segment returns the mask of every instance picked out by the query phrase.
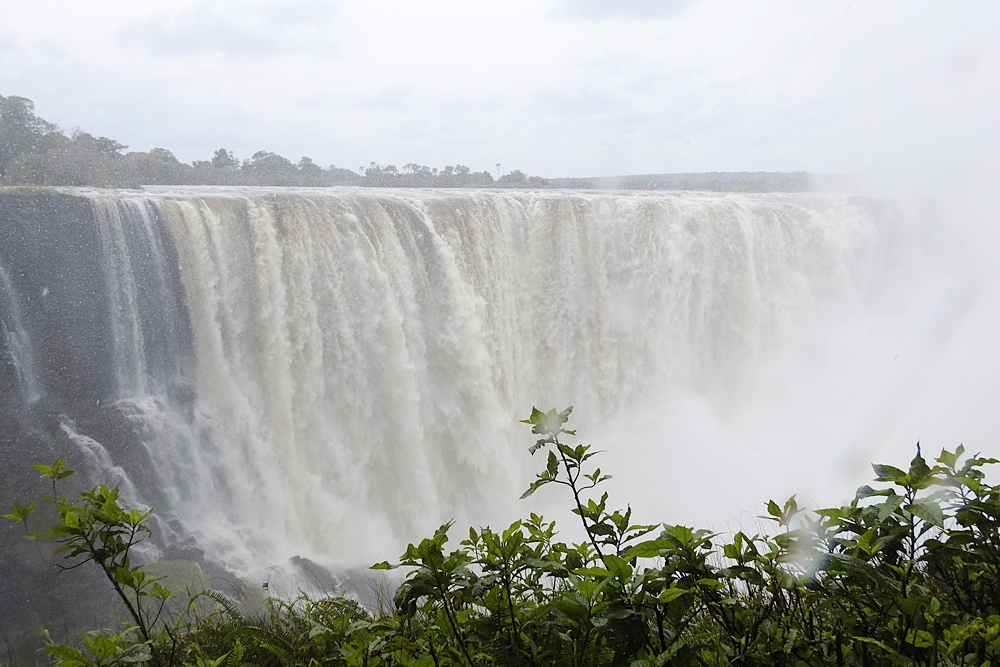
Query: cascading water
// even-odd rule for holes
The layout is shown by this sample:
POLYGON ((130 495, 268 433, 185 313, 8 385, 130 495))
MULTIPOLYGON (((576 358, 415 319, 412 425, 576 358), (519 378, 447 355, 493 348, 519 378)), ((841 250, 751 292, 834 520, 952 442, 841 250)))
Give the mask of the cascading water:
POLYGON ((16 292, 10 279, 2 264, 0 264, 0 291, 4 300, 2 311, 4 317, 0 322, 9 361, 15 371, 18 393, 23 403, 28 404, 34 403, 42 396, 43 390, 38 372, 30 339, 24 327, 16 292))
MULTIPOLYGON (((88 341, 105 337, 106 357, 95 351, 93 402, 83 405, 79 396, 49 397, 66 435, 107 445, 103 465, 121 466, 132 476, 137 501, 156 505, 168 535, 193 537, 207 558, 248 577, 298 554, 322 562, 362 563, 394 555, 397 548, 451 517, 479 522, 526 485, 525 430, 515 422, 533 407, 576 405, 579 424, 595 424, 664 386, 682 387, 719 401, 731 400, 758 359, 782 344, 825 299, 863 299, 914 245, 915 217, 895 204, 830 195, 588 194, 561 192, 303 190, 286 189, 155 188, 139 193, 74 192, 92 208, 93 275, 104 282, 76 306, 69 297, 46 317, 89 322, 88 341)), ((42 315, 25 322, 19 300, 59 266, 35 266, 8 242, 0 252, 6 351, 18 373, 21 401, 47 390, 31 364, 53 363, 30 352, 37 336, 47 351, 59 346, 59 338, 44 337, 42 315), (20 285, 5 272, 11 261, 20 262, 20 285)))

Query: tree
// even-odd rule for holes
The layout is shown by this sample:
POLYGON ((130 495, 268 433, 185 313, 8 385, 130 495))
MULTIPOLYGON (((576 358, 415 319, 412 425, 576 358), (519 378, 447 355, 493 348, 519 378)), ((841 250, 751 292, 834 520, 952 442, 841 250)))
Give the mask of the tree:
POLYGON ((34 112, 34 103, 29 99, 16 96, 5 97, 0 95, 0 177, 6 176, 7 165, 17 157, 46 152, 52 143, 53 135, 63 136, 57 126, 36 116, 34 112))
POLYGON ((513 171, 500 177, 497 184, 501 187, 527 187, 527 176, 519 170, 513 170, 513 171))
POLYGON ((194 175, 194 167, 180 162, 172 152, 164 148, 156 147, 147 152, 135 152, 127 154, 124 159, 126 179, 137 184, 184 184, 197 182, 194 175))
POLYGON ((241 171, 247 178, 250 184, 261 185, 292 185, 297 184, 297 178, 298 174, 295 165, 288 159, 280 155, 265 151, 257 151, 250 160, 244 162, 241 171))
POLYGON ((212 168, 220 169, 238 169, 240 165, 239 161, 231 150, 221 148, 216 150, 211 161, 212 168))

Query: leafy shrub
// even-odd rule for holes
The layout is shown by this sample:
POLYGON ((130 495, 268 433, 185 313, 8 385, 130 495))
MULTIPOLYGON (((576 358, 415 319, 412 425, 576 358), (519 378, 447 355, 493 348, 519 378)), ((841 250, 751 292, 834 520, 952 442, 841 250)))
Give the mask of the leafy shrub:
MULTIPOLYGON (((685 526, 631 524, 631 509, 610 509, 608 495, 595 491, 609 476, 591 465, 591 447, 564 443, 570 411, 534 411, 527 421, 539 438, 529 451, 546 453, 546 464, 524 495, 550 484, 567 488, 586 539, 576 544, 558 541, 555 523, 534 514, 501 530, 472 529, 456 548, 448 549, 450 523, 408 548, 397 564, 379 563, 374 569, 408 568, 409 574, 395 592, 392 610, 377 614, 344 597, 271 599, 250 615, 214 591, 191 598, 187 613, 165 623, 160 614, 171 593, 129 561, 128 552, 148 531, 148 514, 121 509, 116 490, 98 486, 73 501, 52 495, 60 521, 42 537, 59 542, 74 566, 91 560, 104 570, 134 622, 121 630, 85 634, 79 647, 51 644, 45 649, 60 667, 138 663, 216 667, 297 665, 430 667, 496 665, 529 666, 892 665, 989 665, 1000 661, 1000 488, 987 484, 981 468, 996 460, 944 450, 930 466, 918 450, 908 469, 874 465, 878 487, 863 486, 848 505, 804 513, 793 499, 765 506, 775 534, 737 533, 730 538, 685 526)), ((54 482, 70 473, 60 462, 38 469, 54 482)), ((26 523, 33 507, 16 505, 6 517, 26 523)))

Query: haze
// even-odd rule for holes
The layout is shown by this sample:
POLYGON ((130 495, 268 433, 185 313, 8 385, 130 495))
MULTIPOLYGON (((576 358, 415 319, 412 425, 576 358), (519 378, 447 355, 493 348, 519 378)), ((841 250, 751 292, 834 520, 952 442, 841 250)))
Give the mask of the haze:
POLYGON ((0 0, 0 92, 33 99, 42 118, 120 140, 134 151, 166 146, 184 161, 209 158, 213 150, 225 146, 244 158, 261 149, 355 169, 372 161, 387 164, 466 164, 475 169, 519 169, 546 177, 719 170, 853 172, 920 163, 941 172, 971 158, 995 154, 998 133, 992 120, 1000 115, 1000 7, 990 2, 938 3, 831 3, 617 0, 510 0, 503 2, 360 0, 153 1, 140 3, 0 0))

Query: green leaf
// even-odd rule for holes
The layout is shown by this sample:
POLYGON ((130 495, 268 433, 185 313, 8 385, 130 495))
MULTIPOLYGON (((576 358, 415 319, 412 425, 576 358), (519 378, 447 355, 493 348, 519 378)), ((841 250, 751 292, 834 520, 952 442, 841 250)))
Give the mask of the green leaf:
POLYGON ((553 481, 547 478, 540 478, 532 483, 526 491, 521 495, 519 499, 524 499, 532 495, 537 489, 546 484, 553 481))
POLYGON ((529 453, 533 455, 540 448, 544 447, 552 442, 551 438, 544 438, 536 441, 536 443, 529 448, 529 453))
POLYGON ((855 496, 856 499, 862 499, 874 496, 886 496, 895 493, 890 489, 875 489, 868 485, 863 485, 857 489, 855 496))
MULTIPOLYGON (((140 663, 147 662, 151 659, 152 655, 151 649, 147 643, 142 643, 138 644, 134 644, 126 648, 117 656, 117 660, 128 663, 140 663)), ((219 663, 215 663, 216 667, 219 663)))
POLYGON ((533 425, 532 432, 536 434, 555 436, 564 431, 562 427, 568 420, 573 407, 570 407, 559 413, 555 408, 551 409, 548 413, 544 413, 533 406, 531 416, 526 420, 521 420, 521 422, 533 425))
POLYGON ((870 528, 858 538, 857 543, 858 547, 865 553, 869 555, 873 555, 880 549, 878 544, 873 545, 873 541, 876 537, 877 534, 875 528, 870 528))
POLYGON ((658 597, 659 601, 663 603, 668 603, 682 596, 691 592, 690 590, 676 587, 671 587, 663 590, 658 597))
POLYGON ((629 548, 626 553, 626 558, 630 559, 637 558, 650 558, 659 557, 661 553, 672 548, 674 545, 670 540, 649 540, 634 545, 629 548))
POLYGON ((558 472, 559 461, 555 453, 550 450, 548 454, 548 458, 546 467, 546 471, 550 478, 555 479, 558 472))
POLYGON ((949 452, 943 448, 936 460, 949 468, 954 469, 961 454, 964 453, 964 446, 959 445, 955 452, 949 452))
POLYGON ((539 424, 545 417, 545 413, 542 412, 535 407, 532 407, 532 412, 529 418, 521 421, 521 423, 532 424, 532 425, 539 424))
POLYGON ((917 446, 917 455, 912 459, 909 472, 910 483, 916 488, 926 488, 930 480, 931 472, 920 452, 920 445, 918 441, 917 446))
POLYGON ((907 641, 916 647, 921 648, 931 648, 935 643, 934 637, 929 631, 917 629, 914 633, 908 633, 907 641))
POLYGON ((153 583, 153 596, 161 600, 166 600, 174 597, 173 593, 158 583, 153 583))
POLYGON ((597 578, 605 578, 611 575, 609 571, 603 568, 595 567, 588 567, 586 568, 579 568, 572 570, 572 573, 582 577, 597 578))
POLYGON ((2 518, 8 519, 24 523, 35 510, 36 508, 36 503, 32 502, 25 505, 21 505, 13 502, 11 513, 2 515, 2 518))
POLYGON ((905 614, 911 616, 916 616, 919 611, 927 602, 929 596, 916 596, 918 597, 904 598, 897 598, 895 602, 898 608, 905 614))
POLYGON ((890 482, 902 484, 906 477, 906 473, 900 469, 893 466, 881 464, 873 464, 872 466, 876 475, 876 480, 882 482, 890 482))
POLYGON ((905 500, 905 496, 899 495, 894 495, 889 497, 885 502, 878 506, 878 522, 883 522, 899 508, 905 500))
POLYGON ((855 641, 863 642, 877 647, 883 650, 891 656, 893 660, 893 664, 899 664, 904 665, 913 664, 913 661, 882 642, 872 638, 861 636, 854 636, 855 641))
POLYGON ((610 573, 614 576, 624 581, 630 580, 633 572, 632 568, 626 560, 614 555, 609 555, 604 557, 604 562, 610 573))
POLYGON ((55 644, 51 644, 44 647, 44 651, 50 655, 60 660, 60 665, 86 665, 90 663, 86 655, 77 649, 69 646, 55 644))
POLYGON ((937 503, 930 499, 927 499, 907 505, 906 509, 916 516, 937 527, 943 528, 944 524, 944 515, 942 510, 937 503))
POLYGON ((41 473, 43 478, 54 479, 56 480, 65 478, 75 474, 75 470, 65 469, 65 458, 58 458, 51 467, 41 464, 35 464, 35 468, 41 473))
POLYGON ((767 511, 770 516, 780 519, 782 515, 782 511, 778 504, 772 500, 767 501, 767 511))

